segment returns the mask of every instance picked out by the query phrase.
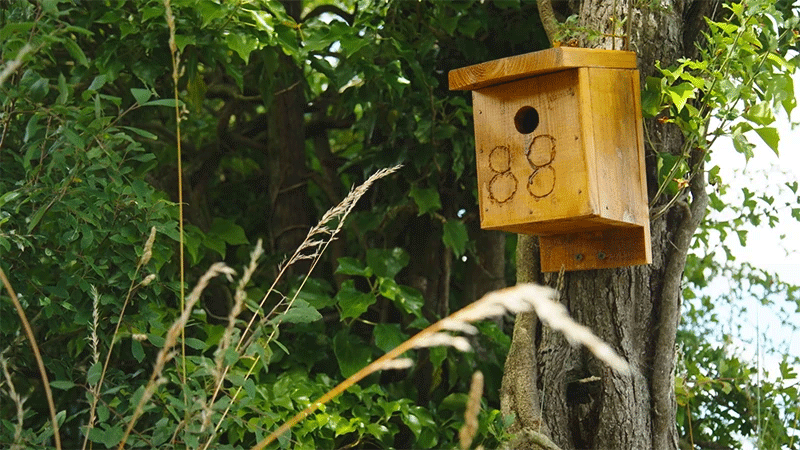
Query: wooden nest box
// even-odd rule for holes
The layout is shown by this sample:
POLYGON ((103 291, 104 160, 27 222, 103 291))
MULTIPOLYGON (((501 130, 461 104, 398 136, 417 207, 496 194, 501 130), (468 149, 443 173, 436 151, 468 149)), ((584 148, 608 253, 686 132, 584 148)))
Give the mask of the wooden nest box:
POLYGON ((634 52, 575 48, 554 48, 487 62, 451 71, 448 76, 451 90, 472 90, 481 228, 540 235, 541 269, 546 272, 582 270, 648 264, 652 261, 645 173, 639 79, 634 52))

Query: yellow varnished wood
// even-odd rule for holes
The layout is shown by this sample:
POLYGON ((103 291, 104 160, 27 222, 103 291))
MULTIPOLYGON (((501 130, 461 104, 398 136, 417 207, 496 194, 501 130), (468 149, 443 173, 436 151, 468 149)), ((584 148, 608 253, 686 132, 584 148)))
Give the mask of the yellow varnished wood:
POLYGON ((450 72, 451 89, 473 89, 478 187, 481 227, 542 236, 542 266, 544 271, 579 270, 647 264, 651 258, 638 73, 635 69, 635 53, 617 51, 559 48, 481 64, 450 72))
POLYGON ((515 80, 558 71, 582 67, 596 67, 626 69, 636 69, 636 56, 634 52, 597 49, 560 47, 486 62, 454 70, 449 72, 449 86, 451 90, 473 90, 515 80))

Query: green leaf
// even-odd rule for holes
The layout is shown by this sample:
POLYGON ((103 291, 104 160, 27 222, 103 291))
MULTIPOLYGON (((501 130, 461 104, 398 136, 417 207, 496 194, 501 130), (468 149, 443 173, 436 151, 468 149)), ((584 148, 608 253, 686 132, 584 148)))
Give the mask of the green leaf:
POLYGON ((145 356, 144 350, 142 345, 140 341, 136 339, 131 339, 131 349, 133 357, 140 363, 142 362, 145 356))
POLYGON ((341 319, 357 317, 366 312, 369 307, 377 301, 375 294, 362 292, 356 289, 353 280, 346 280, 336 295, 336 300, 341 310, 341 319))
POLYGON ((79 64, 85 67, 89 67, 89 62, 85 54, 78 44, 74 40, 70 39, 65 39, 61 41, 72 58, 79 64))
POLYGON ((775 118, 771 106, 766 102, 761 102, 748 108, 744 115, 744 118, 758 125, 768 125, 774 122, 775 118))
POLYGON ((249 244, 243 228, 231 221, 220 218, 214 218, 209 233, 220 238, 230 245, 238 245, 249 244))
POLYGON ((102 372, 102 363, 98 361, 93 364, 90 368, 87 373, 87 381, 90 386, 95 386, 99 380, 102 372))
POLYGON ((66 104, 69 94, 69 88, 66 82, 66 78, 63 74, 59 74, 58 81, 58 87, 59 95, 55 103, 62 105, 66 104))
POLYGON ((106 75, 102 74, 95 77, 90 85, 87 89, 87 91, 96 91, 100 89, 106 84, 107 80, 107 79, 106 75))
POLYGON ((450 219, 443 226, 443 243, 449 248, 451 248, 457 257, 461 257, 465 252, 467 243, 469 239, 464 223, 458 220, 450 219))
POLYGON ((107 421, 110 415, 110 410, 103 404, 99 404, 97 407, 97 414, 98 422, 103 423, 107 421))
POLYGON ((764 127, 762 128, 755 129, 756 132, 769 147, 778 155, 779 151, 778 149, 779 139, 779 135, 777 129, 772 127, 764 127))
POLYGON ((304 300, 297 298, 294 301, 290 309, 284 313, 270 320, 269 323, 273 324, 281 322, 286 323, 310 323, 322 319, 322 315, 317 310, 304 300))
POLYGON ((650 118, 657 116, 662 109, 661 98, 661 78, 648 77, 645 84, 645 87, 642 93, 642 110, 645 117, 650 118))
POLYGON ((185 35, 175 34, 175 43, 179 51, 182 53, 187 45, 196 45, 196 36, 192 35, 185 35))
POLYGON ((236 52, 247 65, 249 62, 249 56, 251 52, 258 48, 259 43, 258 39, 248 34, 232 32, 226 36, 226 43, 230 49, 236 52))
POLYGON ((355 258, 349 257, 342 257, 337 260, 339 264, 335 272, 336 274, 357 275, 367 277, 371 276, 372 272, 369 268, 364 266, 363 262, 355 258))
POLYGON ((408 286, 398 285, 392 278, 379 278, 379 294, 391 300, 400 308, 407 313, 421 318, 422 308, 424 303, 424 299, 419 291, 408 286))
POLYGON ((333 288, 324 280, 316 278, 309 278, 306 282, 301 291, 297 294, 297 298, 305 301, 318 310, 336 304, 336 300, 332 294, 333 288))
POLYGON ((127 130, 132 132, 140 136, 148 139, 157 140, 158 136, 154 134, 139 128, 132 127, 126 126, 120 126, 119 128, 127 130))
POLYGON ((373 330, 373 334, 375 341, 375 345, 384 352, 388 352, 398 346, 409 338, 409 336, 402 332, 399 324, 378 323, 373 330))
POLYGON ((202 242, 204 246, 216 252, 221 256, 219 257, 225 258, 226 254, 226 245, 223 239, 211 234, 207 234, 202 242))
MULTIPOLYGON (((175 99, 159 99, 155 100, 152 100, 140 105, 143 106, 165 106, 174 108, 176 104, 175 99)), ((178 101, 178 107, 182 107, 184 103, 182 101, 178 101)))
MULTIPOLYGON (((437 427, 430 414, 426 409, 419 406, 410 406, 408 409, 408 415, 404 417, 404 421, 408 426, 417 438, 419 438, 423 430, 423 428, 436 429, 437 427)), ((426 446, 421 448, 427 448, 426 446)))
POLYGON ((253 378, 247 378, 244 383, 243 387, 249 398, 254 399, 256 398, 257 390, 255 383, 252 379, 253 378))
POLYGON ((678 113, 680 113, 689 99, 695 98, 694 88, 689 82, 684 82, 676 86, 667 89, 667 93, 676 107, 678 113))
POLYGON ((397 247, 392 249, 368 249, 366 255, 367 264, 374 274, 380 277, 393 278, 410 262, 410 256, 401 248, 397 247))
POLYGON ((361 339, 354 335, 351 335, 347 329, 342 329, 334 336, 333 341, 334 353, 337 359, 342 376, 346 378, 352 375, 367 365, 371 362, 371 351, 369 346, 364 343, 361 339))
POLYGON ((117 446, 121 440, 124 434, 124 432, 121 425, 116 425, 106 430, 102 433, 102 437, 100 441, 103 444, 108 448, 112 448, 117 446))
POLYGON ((143 105, 149 101, 153 94, 151 90, 147 89, 135 88, 131 88, 130 90, 134 98, 138 104, 143 105))
POLYGON ((187 337, 186 339, 185 337, 185 343, 187 346, 192 348, 196 350, 204 350, 206 347, 205 342, 196 338, 187 337))
POLYGON ((30 86, 29 91, 29 95, 31 100, 35 102, 41 102, 45 98, 49 91, 49 80, 45 78, 39 78, 30 86))
POLYGON ((732 140, 734 147, 734 149, 745 156, 746 161, 749 161, 754 155, 753 151, 754 145, 748 141, 743 135, 739 134, 735 134, 732 136, 732 140))
POLYGON ((442 206, 439 194, 437 190, 430 188, 422 188, 412 187, 409 196, 416 202, 418 209, 418 215, 422 215, 431 212, 435 212, 441 209, 442 206))
POLYGON ((77 385, 73 382, 68 380, 58 380, 50 382, 50 386, 53 388, 61 390, 68 390, 77 385))

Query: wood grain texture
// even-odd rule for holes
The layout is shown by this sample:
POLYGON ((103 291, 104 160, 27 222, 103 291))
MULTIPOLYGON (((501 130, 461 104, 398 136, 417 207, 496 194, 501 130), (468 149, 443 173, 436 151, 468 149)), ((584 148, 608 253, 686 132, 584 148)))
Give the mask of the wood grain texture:
POLYGON ((623 69, 635 69, 637 61, 635 52, 565 47, 558 47, 545 50, 486 62, 450 71, 449 75, 449 86, 451 90, 474 90, 511 81, 554 72, 582 67, 612 68, 623 69))
POLYGON ((470 67, 463 73, 476 74, 489 84, 499 79, 505 82, 472 90, 481 228, 543 236, 542 245, 548 247, 548 260, 542 259, 542 271, 559 271, 563 263, 565 270, 582 270, 646 264, 652 260, 645 174, 638 71, 627 66, 635 64, 635 55, 630 52, 565 48, 558 48, 470 67), (578 254, 594 255, 602 254, 603 258, 575 259, 578 254), (520 80, 512 77, 537 71, 537 75, 520 80), (610 239, 615 242, 604 243, 600 239, 610 239))

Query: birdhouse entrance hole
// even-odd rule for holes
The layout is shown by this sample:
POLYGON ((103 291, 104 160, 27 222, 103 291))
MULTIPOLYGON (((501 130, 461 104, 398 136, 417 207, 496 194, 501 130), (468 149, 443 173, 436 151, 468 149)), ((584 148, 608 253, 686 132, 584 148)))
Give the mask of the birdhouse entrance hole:
POLYGON ((634 52, 561 47, 502 59, 451 71, 449 75, 450 89, 472 90, 475 125, 478 194, 482 228, 539 235, 542 271, 548 272, 608 268, 648 264, 652 261, 645 175, 639 77, 634 52))
POLYGON ((518 110, 514 118, 515 127, 521 134, 530 134, 539 126, 539 115, 535 108, 528 106, 526 106, 518 110))

